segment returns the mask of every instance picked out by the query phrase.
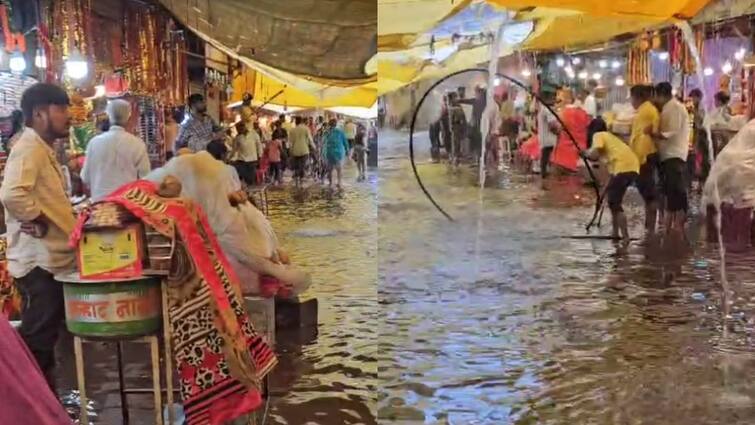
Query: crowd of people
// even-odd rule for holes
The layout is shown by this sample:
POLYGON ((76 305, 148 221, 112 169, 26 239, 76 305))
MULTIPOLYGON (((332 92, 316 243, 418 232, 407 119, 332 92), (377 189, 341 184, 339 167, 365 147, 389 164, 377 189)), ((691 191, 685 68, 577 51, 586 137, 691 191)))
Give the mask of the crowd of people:
POLYGON ((357 181, 366 180, 366 159, 369 141, 377 138, 377 130, 374 124, 365 125, 351 119, 339 120, 335 118, 294 116, 289 122, 284 114, 272 121, 259 118, 250 107, 251 97, 246 97, 242 105, 240 122, 224 126, 217 125, 207 115, 205 100, 200 94, 189 96, 188 107, 189 113, 186 119, 173 118, 169 120, 170 130, 166 132, 168 156, 190 151, 195 152, 206 150, 216 153, 216 157, 233 165, 241 181, 246 185, 253 186, 264 183, 283 184, 285 172, 290 169, 293 183, 299 188, 308 177, 323 183, 326 178, 330 187, 334 182, 334 173, 336 186, 340 189, 342 185, 344 163, 349 157, 356 163, 358 172, 357 181))
MULTIPOLYGON (((510 152, 509 160, 519 165, 527 172, 539 172, 544 190, 557 183, 550 176, 555 170, 560 174, 579 174, 588 159, 591 167, 601 170, 602 199, 611 211, 613 222, 612 238, 628 239, 627 219, 621 204, 628 187, 636 186, 645 203, 645 230, 652 234, 661 226, 667 233, 682 234, 689 207, 688 197, 696 179, 699 183, 697 189, 701 190, 709 172, 711 155, 706 127, 727 126, 733 119, 726 92, 716 93, 714 112, 704 118, 701 90, 691 90, 686 99, 679 98, 668 81, 655 85, 638 85, 630 88, 631 112, 624 124, 614 113, 606 113, 598 94, 599 84, 593 79, 578 87, 542 87, 538 96, 543 103, 533 101, 533 96, 515 92, 514 87, 495 93, 496 117, 491 119, 486 144, 486 166, 497 165, 499 169, 505 164, 504 152, 510 152), (625 123, 628 131, 621 129, 625 123)), ((444 94, 440 116, 430 125, 431 155, 434 161, 441 160, 443 149, 451 164, 458 164, 463 161, 478 162, 481 152, 483 115, 488 109, 486 88, 476 87, 474 97, 465 100, 462 89, 444 94), (465 112, 463 105, 472 105, 470 113, 465 112)), ((726 142, 726 137, 713 131, 714 156, 726 142)))

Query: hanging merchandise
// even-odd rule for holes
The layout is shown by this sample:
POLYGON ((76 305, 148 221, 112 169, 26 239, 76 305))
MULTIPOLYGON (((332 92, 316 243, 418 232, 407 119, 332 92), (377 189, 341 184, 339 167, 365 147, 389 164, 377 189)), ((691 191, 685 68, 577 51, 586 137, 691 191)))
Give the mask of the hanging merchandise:
MULTIPOLYGON (((697 72, 696 60, 689 47, 683 37, 681 30, 676 30, 674 36, 677 47, 681 53, 681 64, 682 70, 685 75, 695 75, 697 72)), ((695 44, 701 58, 704 58, 704 43, 705 39, 704 34, 704 28, 699 28, 694 32, 695 38, 695 44)))
POLYGON ((104 79, 105 95, 109 98, 117 98, 125 96, 129 90, 128 81, 124 77, 122 73, 118 72, 108 76, 104 79))
POLYGON ((629 49, 627 63, 627 81, 628 85, 646 84, 650 82, 650 69, 649 50, 650 44, 646 37, 636 43, 629 49))
POLYGON ((162 136, 162 114, 158 113, 163 109, 154 98, 146 96, 136 96, 133 100, 138 111, 138 121, 137 125, 138 135, 146 144, 148 153, 152 166, 156 168, 162 165, 164 161, 164 153, 162 136))
POLYGON ((23 92, 32 85, 38 82, 37 80, 28 76, 24 77, 7 72, 0 72, 0 117, 9 116, 13 110, 20 109, 20 99, 23 92))

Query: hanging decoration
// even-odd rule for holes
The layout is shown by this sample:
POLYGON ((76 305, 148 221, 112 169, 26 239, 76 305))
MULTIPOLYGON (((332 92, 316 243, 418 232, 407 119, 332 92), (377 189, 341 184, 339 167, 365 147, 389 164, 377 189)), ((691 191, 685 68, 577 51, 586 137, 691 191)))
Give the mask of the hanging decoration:
POLYGON ((643 36, 629 49, 627 61, 627 83, 631 85, 642 84, 646 84, 650 82, 650 71, 649 48, 651 47, 649 39, 647 36, 643 36))

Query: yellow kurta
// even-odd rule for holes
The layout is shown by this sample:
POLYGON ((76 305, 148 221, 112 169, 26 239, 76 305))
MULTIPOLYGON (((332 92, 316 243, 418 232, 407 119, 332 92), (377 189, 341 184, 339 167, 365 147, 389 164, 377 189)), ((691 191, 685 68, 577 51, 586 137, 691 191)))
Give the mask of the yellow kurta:
POLYGON ((652 138, 646 134, 646 128, 652 125, 653 133, 657 133, 659 128, 660 120, 660 114, 656 107, 651 102, 645 102, 638 109, 632 123, 632 130, 629 145, 639 160, 640 165, 644 165, 648 156, 657 152, 657 148, 652 138))
POLYGON ((616 136, 608 132, 598 132, 593 137, 592 149, 597 150, 607 161, 610 174, 615 175, 630 172, 639 173, 640 164, 636 155, 629 146, 616 136))

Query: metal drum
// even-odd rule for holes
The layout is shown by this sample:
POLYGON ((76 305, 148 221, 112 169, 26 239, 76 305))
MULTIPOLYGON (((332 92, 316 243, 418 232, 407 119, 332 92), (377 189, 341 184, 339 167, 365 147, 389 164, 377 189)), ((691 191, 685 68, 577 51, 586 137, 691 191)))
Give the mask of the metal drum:
POLYGON ((161 327, 161 288, 159 279, 148 278, 114 281, 83 281, 78 279, 58 277, 59 281, 63 282, 66 322, 68 330, 75 335, 86 337, 119 338, 137 337, 155 333, 161 327))

